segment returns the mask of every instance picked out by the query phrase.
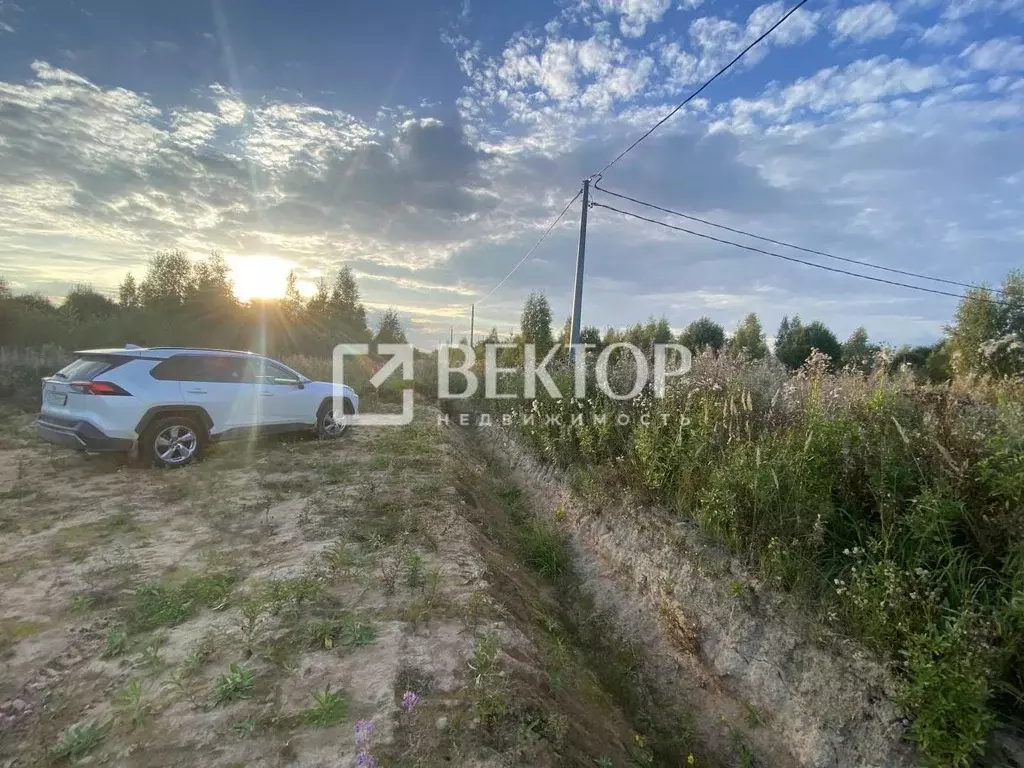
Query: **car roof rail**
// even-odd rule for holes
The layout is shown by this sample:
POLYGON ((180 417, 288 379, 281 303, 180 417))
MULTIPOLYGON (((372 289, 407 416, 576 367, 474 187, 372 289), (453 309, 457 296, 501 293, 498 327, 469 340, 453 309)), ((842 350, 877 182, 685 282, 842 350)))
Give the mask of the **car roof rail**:
POLYGON ((154 346, 148 348, 152 350, 175 350, 201 352, 212 352, 227 353, 243 355, 255 355, 256 353, 248 350, 244 350, 217 348, 193 347, 185 346, 154 346))

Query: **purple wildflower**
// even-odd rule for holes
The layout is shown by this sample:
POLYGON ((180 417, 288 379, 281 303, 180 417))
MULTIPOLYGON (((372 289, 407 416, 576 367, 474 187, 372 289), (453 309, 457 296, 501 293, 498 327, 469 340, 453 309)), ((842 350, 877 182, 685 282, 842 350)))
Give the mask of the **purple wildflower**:
POLYGON ((377 768, 378 764, 374 757, 370 754, 370 742, 374 727, 373 720, 358 719, 354 726, 355 734, 355 741, 356 745, 359 749, 356 759, 356 765, 365 768, 377 768))
POLYGON ((420 700, 418 696, 413 691, 409 690, 404 693, 402 700, 402 707, 409 713, 411 713, 420 700))

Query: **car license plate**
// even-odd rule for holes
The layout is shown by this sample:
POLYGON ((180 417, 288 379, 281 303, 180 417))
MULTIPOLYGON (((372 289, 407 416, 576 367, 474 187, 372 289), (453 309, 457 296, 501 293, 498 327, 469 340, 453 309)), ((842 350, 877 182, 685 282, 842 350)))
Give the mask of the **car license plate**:
POLYGON ((47 402, 55 405, 62 406, 66 405, 67 396, 65 393, 53 392, 48 392, 46 396, 47 402))

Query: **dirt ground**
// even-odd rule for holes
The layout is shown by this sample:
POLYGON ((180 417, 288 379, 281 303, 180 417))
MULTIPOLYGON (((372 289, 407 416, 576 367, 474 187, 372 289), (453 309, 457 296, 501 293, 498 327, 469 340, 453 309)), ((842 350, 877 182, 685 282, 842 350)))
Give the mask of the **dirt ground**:
MULTIPOLYGON (((426 408, 409 427, 351 431, 338 441, 284 440, 218 445, 197 465, 171 471, 146 468, 113 457, 89 456, 42 444, 34 435, 31 415, 0 409, 0 767, 72 763, 126 766, 655 765, 642 732, 578 646, 550 581, 529 568, 503 543, 504 507, 515 494, 487 466, 472 461, 473 449, 454 428, 438 426, 435 411, 426 408)), ((708 765, 699 753, 689 765, 708 765)))

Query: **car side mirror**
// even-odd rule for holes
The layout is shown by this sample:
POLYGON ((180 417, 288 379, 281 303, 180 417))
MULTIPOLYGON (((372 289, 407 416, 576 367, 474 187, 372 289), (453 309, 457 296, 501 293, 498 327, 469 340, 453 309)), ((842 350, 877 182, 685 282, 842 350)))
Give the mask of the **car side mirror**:
POLYGON ((296 388, 301 390, 306 388, 305 387, 305 383, 301 380, 300 380, 296 382, 296 388))

